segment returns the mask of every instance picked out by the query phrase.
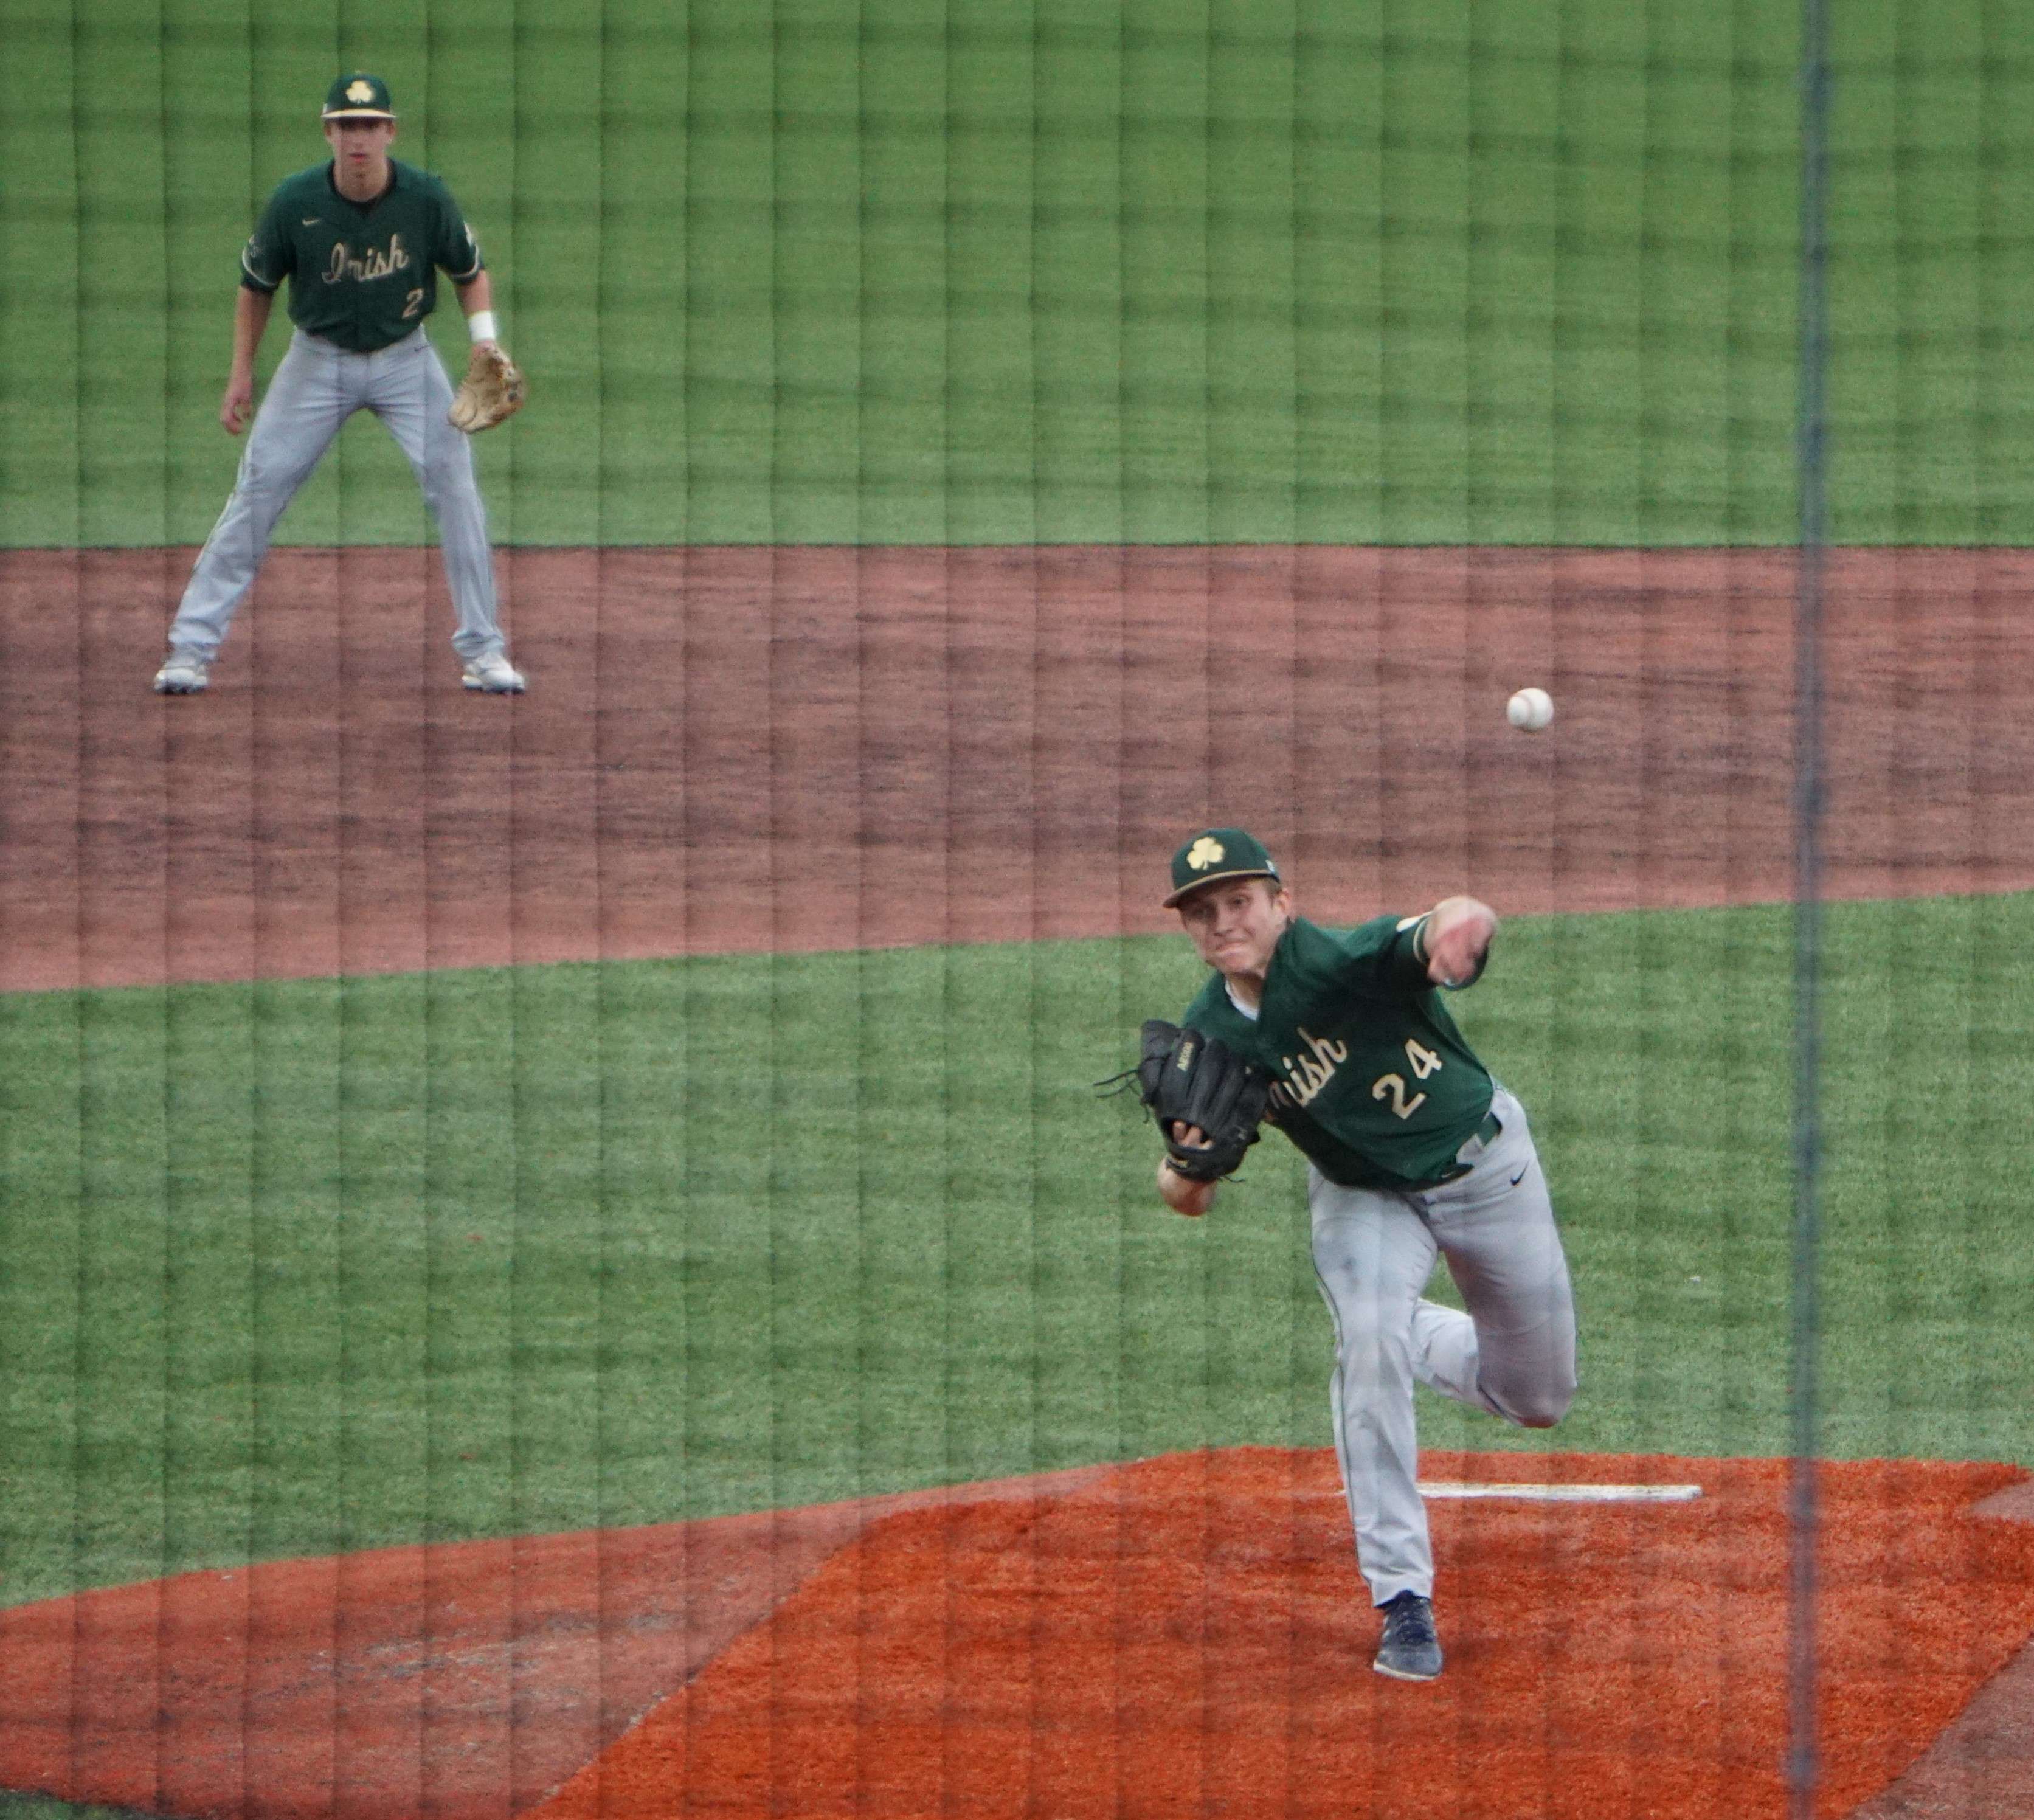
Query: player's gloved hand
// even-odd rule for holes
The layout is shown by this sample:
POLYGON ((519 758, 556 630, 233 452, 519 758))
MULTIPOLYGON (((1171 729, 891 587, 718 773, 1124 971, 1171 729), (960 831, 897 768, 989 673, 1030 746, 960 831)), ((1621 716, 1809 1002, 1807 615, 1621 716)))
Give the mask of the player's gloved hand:
POLYGON ((467 370, 448 415, 448 422, 467 434, 477 433, 497 425, 522 407, 527 390, 523 376, 497 342, 485 340, 472 344, 467 370))
POLYGON ((1154 1019, 1142 1026, 1143 1053, 1136 1071, 1144 1104, 1151 1110, 1166 1144, 1168 1167, 1176 1174, 1193 1182, 1214 1182, 1233 1173, 1259 1135, 1259 1126, 1267 1109, 1271 1083, 1268 1073, 1214 1038, 1154 1019))

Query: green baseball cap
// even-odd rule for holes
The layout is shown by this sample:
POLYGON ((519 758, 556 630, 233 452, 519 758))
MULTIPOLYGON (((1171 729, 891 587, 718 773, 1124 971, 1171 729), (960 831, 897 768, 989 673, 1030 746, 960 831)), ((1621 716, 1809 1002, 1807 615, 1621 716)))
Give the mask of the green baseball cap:
POLYGON ((396 118, 386 84, 380 77, 359 71, 338 77, 328 90, 321 118, 325 120, 343 119, 396 118))
POLYGON ((1171 866, 1172 891, 1163 901, 1164 907, 1173 908, 1184 898, 1209 884, 1238 878, 1263 876, 1278 880, 1278 868, 1263 845, 1248 832, 1237 827, 1206 829, 1189 838, 1174 854, 1171 866))

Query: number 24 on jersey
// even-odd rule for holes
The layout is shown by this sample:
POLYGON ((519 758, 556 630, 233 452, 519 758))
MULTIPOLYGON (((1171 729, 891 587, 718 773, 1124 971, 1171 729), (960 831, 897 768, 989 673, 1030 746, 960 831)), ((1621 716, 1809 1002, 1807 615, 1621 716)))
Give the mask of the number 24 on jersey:
MULTIPOLYGON (((1425 1101, 1424 1090, 1407 1097, 1407 1083, 1402 1075, 1394 1072, 1380 1076, 1372 1085, 1372 1097, 1376 1101, 1391 1100, 1391 1111, 1402 1120, 1410 1117, 1425 1101)), ((1404 1044, 1410 1068, 1416 1079, 1424 1081, 1443 1065, 1442 1057, 1411 1038, 1404 1044)))

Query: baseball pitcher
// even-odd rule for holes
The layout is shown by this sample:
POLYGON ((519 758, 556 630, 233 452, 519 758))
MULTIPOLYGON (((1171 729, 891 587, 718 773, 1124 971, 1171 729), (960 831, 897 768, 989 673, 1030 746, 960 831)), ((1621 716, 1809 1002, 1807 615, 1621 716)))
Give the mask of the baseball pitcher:
POLYGON ((434 176, 388 156, 397 119, 381 78, 357 72, 332 84, 321 114, 332 159, 289 177, 274 191, 242 254, 231 367, 220 411, 223 428, 238 436, 253 402, 254 359, 278 289, 287 277, 295 334, 254 418, 232 493, 197 560, 169 634, 169 653, 152 685, 160 695, 195 695, 208 687, 210 666, 266 553, 275 524, 350 416, 364 408, 381 418, 407 457, 438 524, 466 689, 494 694, 522 693, 526 679, 509 662, 498 617, 485 511, 476 483, 467 434, 498 422, 521 403, 522 380, 497 341, 490 280, 477 242, 448 190, 434 176), (424 332, 441 268, 456 287, 473 345, 471 365, 457 398, 424 332))
POLYGON ((1336 1335, 1330 1401, 1338 1454, 1361 1570, 1384 1620, 1375 1668, 1401 1680, 1432 1680, 1443 1667, 1432 1607, 1434 1570, 1424 1507, 1417 1489, 1414 1383, 1524 1427, 1549 1428, 1564 1416, 1575 1390, 1575 1317, 1567 1263, 1522 1105, 1492 1078, 1460 1034, 1439 994, 1473 984, 1487 963, 1496 918, 1477 899, 1450 897, 1421 916, 1379 918, 1345 932, 1329 931, 1294 914, 1292 895, 1264 846, 1243 830, 1224 827, 1198 832, 1175 854, 1167 898, 1211 975, 1176 1026, 1147 1023, 1139 1076, 1167 1146, 1156 1184, 1167 1205, 1188 1216, 1206 1213, 1265 1118, 1308 1157, 1313 1258, 1336 1335), (1437 1257, 1443 1258, 1468 1308, 1465 1314, 1423 1297, 1437 1257))

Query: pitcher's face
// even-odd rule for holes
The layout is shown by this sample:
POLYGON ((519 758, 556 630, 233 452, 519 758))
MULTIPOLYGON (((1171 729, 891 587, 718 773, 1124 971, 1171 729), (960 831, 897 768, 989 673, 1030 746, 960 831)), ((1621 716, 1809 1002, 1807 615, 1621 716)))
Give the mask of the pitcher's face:
POLYGON ((1260 876, 1211 884, 1182 901, 1176 907, 1183 924, 1203 962, 1229 978, 1262 979, 1291 916, 1291 898, 1284 885, 1260 876))

